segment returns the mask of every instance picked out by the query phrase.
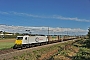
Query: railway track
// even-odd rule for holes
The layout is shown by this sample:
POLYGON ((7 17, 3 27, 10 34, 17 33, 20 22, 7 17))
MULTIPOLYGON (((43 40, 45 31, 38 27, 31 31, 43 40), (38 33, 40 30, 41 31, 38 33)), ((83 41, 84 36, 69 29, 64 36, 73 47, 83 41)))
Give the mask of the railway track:
MULTIPOLYGON (((0 60, 3 60, 3 58, 6 58, 8 59, 14 56, 20 55, 24 53, 25 51, 29 51, 36 50, 41 48, 50 46, 58 44, 67 42, 68 41, 64 41, 62 42, 61 42, 50 44, 39 46, 30 48, 19 50, 11 48, 6 50, 0 50, 0 60), (8 56, 9 57, 7 57, 7 56, 8 56)), ((78 39, 74 39, 73 41, 77 40, 78 39)), ((73 40, 68 40, 71 41, 73 40)))

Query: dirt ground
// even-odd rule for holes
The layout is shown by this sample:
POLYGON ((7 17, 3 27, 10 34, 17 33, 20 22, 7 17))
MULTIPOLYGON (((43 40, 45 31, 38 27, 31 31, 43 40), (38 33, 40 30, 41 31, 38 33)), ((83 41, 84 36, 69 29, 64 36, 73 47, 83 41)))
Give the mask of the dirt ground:
POLYGON ((58 52, 58 50, 52 50, 54 51, 47 52, 47 53, 42 55, 38 60, 44 60, 48 58, 58 52))
POLYGON ((16 39, 3 39, 1 40, 0 41, 1 42, 15 42, 16 39))

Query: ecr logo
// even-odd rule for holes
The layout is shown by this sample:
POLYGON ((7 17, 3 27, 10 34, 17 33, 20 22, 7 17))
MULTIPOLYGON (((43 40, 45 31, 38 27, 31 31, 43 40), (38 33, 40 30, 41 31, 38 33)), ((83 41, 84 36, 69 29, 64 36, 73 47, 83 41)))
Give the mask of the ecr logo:
POLYGON ((39 38, 37 36, 35 40, 37 42, 39 42, 39 38))

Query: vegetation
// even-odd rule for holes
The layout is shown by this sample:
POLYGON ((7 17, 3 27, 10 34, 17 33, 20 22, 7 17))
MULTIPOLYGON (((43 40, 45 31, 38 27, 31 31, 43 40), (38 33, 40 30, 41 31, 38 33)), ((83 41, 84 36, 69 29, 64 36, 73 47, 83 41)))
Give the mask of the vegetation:
POLYGON ((88 30, 88 36, 90 40, 90 26, 88 30))
POLYGON ((73 60, 90 60, 90 49, 86 48, 80 48, 78 54, 77 52, 76 56, 73 57, 73 60))
POLYGON ((4 34, 2 35, 0 35, 0 39, 8 39, 17 38, 15 37, 19 36, 23 34, 15 33, 4 32, 6 31, 2 32, 4 31, 0 31, 0 34, 4 34), (7 34, 11 34, 12 35, 7 35, 7 34))
POLYGON ((90 28, 89 26, 88 32, 87 36, 88 34, 88 39, 83 43, 86 44, 86 47, 90 48, 90 28))
MULTIPOLYGON (((16 60, 14 59, 19 60, 37 60, 41 59, 42 60, 41 56, 42 57, 43 55, 44 59, 48 58, 46 57, 46 53, 50 52, 56 49, 57 51, 57 47, 53 46, 51 46, 49 47, 44 48, 44 47, 40 49, 32 50, 34 51, 29 51, 25 52, 19 56, 14 56, 13 59, 16 60), (44 54, 45 54, 45 55, 44 56, 44 54)), ((50 56, 49 55, 49 57, 50 57, 50 56)))
POLYGON ((78 41, 73 45, 79 48, 79 51, 75 56, 74 55, 72 60, 90 60, 90 27, 88 30, 88 39, 86 40, 80 40, 78 41))
POLYGON ((0 50, 3 50, 11 48, 14 46, 15 42, 16 39, 1 39, 0 42, 0 50))
POLYGON ((14 46, 14 42, 0 42, 0 50, 3 50, 11 48, 14 46))

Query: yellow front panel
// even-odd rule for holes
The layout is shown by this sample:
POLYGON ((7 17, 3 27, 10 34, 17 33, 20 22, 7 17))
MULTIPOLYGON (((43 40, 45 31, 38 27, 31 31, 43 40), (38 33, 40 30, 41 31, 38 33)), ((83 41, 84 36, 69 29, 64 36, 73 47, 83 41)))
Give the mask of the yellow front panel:
POLYGON ((22 40, 17 40, 16 39, 15 44, 22 44, 22 40))

